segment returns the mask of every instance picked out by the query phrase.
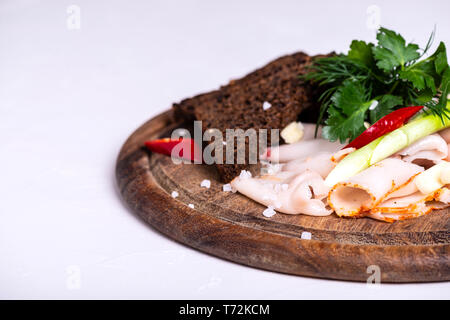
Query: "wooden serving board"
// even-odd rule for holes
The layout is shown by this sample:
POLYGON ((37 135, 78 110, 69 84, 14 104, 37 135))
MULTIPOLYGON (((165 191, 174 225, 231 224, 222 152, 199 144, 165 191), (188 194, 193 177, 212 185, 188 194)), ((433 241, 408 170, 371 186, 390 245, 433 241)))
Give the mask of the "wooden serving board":
POLYGON ((150 153, 143 148, 144 141, 168 135, 175 128, 183 127, 183 123, 173 123, 170 110, 148 121, 129 137, 119 154, 116 169, 116 175, 121 194, 131 209, 152 226, 169 237, 207 253, 242 264, 273 271, 303 276, 358 281, 366 281, 375 269, 379 268, 382 282, 425 282, 450 280, 450 220, 447 210, 433 212, 426 216, 391 224, 370 219, 344 219, 333 215, 325 217, 295 216, 280 214, 267 218, 262 215, 264 207, 238 194, 223 192, 214 167, 203 165, 174 165, 169 157, 150 153), (200 188, 202 179, 211 179, 211 189, 200 188), (305 240, 300 237, 304 231, 311 233, 312 240, 305 240), (171 196, 172 191, 177 191, 180 196, 174 200, 171 196), (195 208, 190 208, 187 204, 194 204, 195 208))

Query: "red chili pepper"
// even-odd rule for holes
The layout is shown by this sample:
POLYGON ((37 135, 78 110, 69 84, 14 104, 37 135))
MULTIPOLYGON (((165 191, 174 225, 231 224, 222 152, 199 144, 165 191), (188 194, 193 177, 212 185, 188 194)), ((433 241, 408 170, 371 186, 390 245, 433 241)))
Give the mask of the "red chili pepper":
POLYGON ((402 126, 406 122, 414 115, 421 110, 424 106, 414 106, 410 107, 405 107, 392 112, 389 114, 383 117, 367 129, 344 148, 354 148, 358 149, 368 144, 374 140, 402 126))
POLYGON ((168 138, 164 138, 162 139, 154 140, 145 142, 145 145, 150 151, 170 156, 172 156, 172 152, 175 147, 179 145, 179 153, 175 155, 178 158, 180 158, 198 163, 202 163, 202 153, 201 148, 197 145, 193 139, 189 138, 172 139, 168 138), (190 156, 188 152, 185 156, 184 151, 186 150, 190 150, 190 156))

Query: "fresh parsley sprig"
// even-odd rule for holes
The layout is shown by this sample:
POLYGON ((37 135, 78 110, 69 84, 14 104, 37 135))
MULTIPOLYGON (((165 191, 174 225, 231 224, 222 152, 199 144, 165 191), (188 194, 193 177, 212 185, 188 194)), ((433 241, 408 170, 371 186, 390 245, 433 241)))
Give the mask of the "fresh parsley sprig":
POLYGON ((417 105, 425 105, 428 111, 436 114, 442 119, 450 116, 446 107, 448 95, 450 91, 450 69, 447 59, 445 44, 441 42, 433 54, 424 58, 430 48, 435 34, 434 30, 423 50, 417 44, 407 43, 401 35, 385 28, 379 28, 377 35, 377 44, 355 40, 351 43, 349 53, 325 57, 315 60, 305 78, 325 87, 320 97, 321 107, 318 124, 324 124, 323 136, 330 141, 338 140, 343 143, 354 139, 365 130, 365 122, 372 124, 382 117, 395 110, 406 106, 417 105))

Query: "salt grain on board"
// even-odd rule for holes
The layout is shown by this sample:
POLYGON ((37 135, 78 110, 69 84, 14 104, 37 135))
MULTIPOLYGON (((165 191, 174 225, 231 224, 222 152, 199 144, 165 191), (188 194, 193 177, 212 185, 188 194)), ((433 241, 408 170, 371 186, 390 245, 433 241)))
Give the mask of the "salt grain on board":
POLYGON ((176 191, 173 191, 171 194, 172 198, 177 198, 179 195, 180 194, 176 191))
POLYGON ((192 209, 193 209, 196 207, 192 204, 188 204, 188 207, 192 209))
POLYGON ((269 218, 275 215, 276 213, 276 211, 275 211, 273 206, 269 206, 268 208, 263 211, 263 214, 264 216, 269 218))
POLYGON ((304 231, 303 233, 302 231, 301 238, 301 239, 306 240, 311 240, 312 234, 309 232, 304 231))
POLYGON ((226 184, 224 185, 223 186, 223 191, 226 192, 231 192, 232 190, 231 184, 226 184))
POLYGON ((267 110, 271 108, 272 105, 268 102, 266 101, 264 101, 262 108, 263 106, 263 110, 267 110))
POLYGON ((211 185, 211 184, 210 180, 205 179, 205 180, 202 181, 200 185, 202 187, 208 188, 209 189, 211 185))

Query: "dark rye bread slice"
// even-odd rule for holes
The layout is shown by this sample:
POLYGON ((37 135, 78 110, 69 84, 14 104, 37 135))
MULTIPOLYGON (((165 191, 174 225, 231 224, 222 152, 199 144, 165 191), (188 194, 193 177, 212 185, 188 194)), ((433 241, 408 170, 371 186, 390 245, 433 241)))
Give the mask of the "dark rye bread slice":
MULTIPOLYGON (((298 76, 307 73, 306 67, 311 63, 313 58, 301 52, 281 57, 260 68, 240 79, 230 81, 228 85, 223 86, 219 89, 184 100, 173 106, 175 117, 190 120, 202 120, 203 131, 213 128, 221 130, 225 139, 225 129, 241 129, 245 130, 253 128, 258 132, 259 129, 282 129, 293 121, 297 120, 300 113, 306 109, 310 121, 318 115, 317 88, 311 84, 301 80, 298 76), (262 109, 264 101, 270 103, 271 107, 266 110, 262 109)), ((240 174, 241 170, 249 170, 247 153, 246 164, 217 164, 217 169, 223 182, 228 182, 240 174)), ((234 150, 236 156, 238 150, 234 150)), ((269 143, 271 143, 269 134, 269 143)))

